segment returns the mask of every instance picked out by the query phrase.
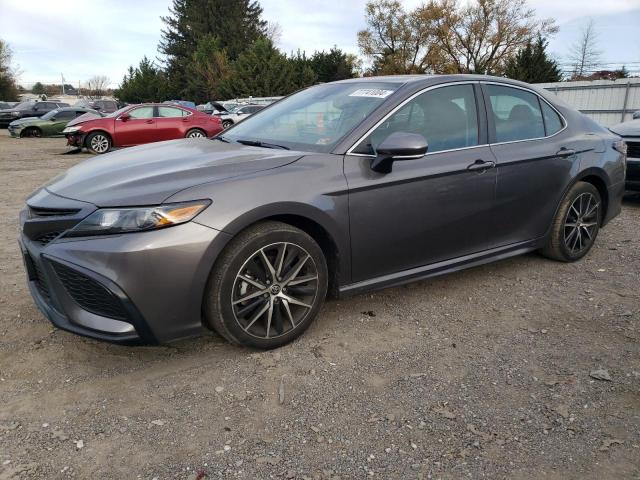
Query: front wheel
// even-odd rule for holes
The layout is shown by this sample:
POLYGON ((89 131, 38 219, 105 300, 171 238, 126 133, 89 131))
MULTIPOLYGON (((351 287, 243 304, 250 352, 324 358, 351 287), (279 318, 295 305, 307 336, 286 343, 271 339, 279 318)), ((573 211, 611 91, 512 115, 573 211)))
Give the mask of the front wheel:
POLYGON ((562 202, 554 219, 547 245, 540 251, 543 255, 549 258, 565 262, 573 262, 585 256, 592 247, 598 234, 602 215, 602 200, 599 192, 596 187, 589 183, 583 182, 577 182, 568 192, 562 202))
POLYGON ((34 127, 29 127, 22 132, 21 137, 26 138, 39 138, 42 136, 42 132, 40 128, 34 127))
POLYGON ((89 151, 96 154, 103 154, 108 152, 111 148, 112 144, 111 139, 106 133, 100 132, 92 132, 87 138, 85 144, 89 151))
POLYGON ((295 339, 307 329, 317 315, 327 294, 328 274, 326 260, 321 249, 311 236, 298 229, 283 223, 270 221, 258 224, 244 231, 231 241, 212 270, 205 296, 205 321, 207 325, 229 341, 245 346, 265 349, 279 347, 295 339))

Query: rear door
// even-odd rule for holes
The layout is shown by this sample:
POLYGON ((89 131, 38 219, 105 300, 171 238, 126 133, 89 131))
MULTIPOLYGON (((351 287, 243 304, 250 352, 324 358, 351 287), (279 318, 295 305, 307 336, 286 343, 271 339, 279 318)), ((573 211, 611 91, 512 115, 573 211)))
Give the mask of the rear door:
POLYGON ((579 138, 573 138, 567 129, 564 118, 547 102, 531 90, 498 83, 485 83, 483 87, 489 118, 491 149, 497 160, 496 208, 493 233, 498 246, 523 242, 541 237, 547 232, 564 191, 579 167, 579 157, 580 145, 584 150, 584 142, 579 138))
POLYGON ((114 133, 114 142, 116 146, 128 146, 142 144, 157 141, 156 124, 156 120, 154 117, 155 106, 140 106, 127 111, 129 117, 125 121, 121 115, 115 120, 114 133))
POLYGON ((158 140, 170 140, 184 137, 191 124, 191 112, 182 109, 174 106, 157 106, 158 113, 156 123, 157 134, 158 140))

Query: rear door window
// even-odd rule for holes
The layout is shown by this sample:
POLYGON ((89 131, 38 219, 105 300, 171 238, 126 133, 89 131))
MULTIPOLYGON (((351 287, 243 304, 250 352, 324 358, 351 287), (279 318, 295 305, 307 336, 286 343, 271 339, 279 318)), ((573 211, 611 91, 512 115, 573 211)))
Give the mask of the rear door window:
POLYGON ((544 120, 546 135, 549 136, 554 134, 561 130, 564 126, 562 119, 554 109, 548 105, 545 101, 541 101, 543 118, 544 120))
POLYGON ((538 96, 525 90, 500 85, 488 84, 487 88, 490 100, 490 113, 493 117, 496 131, 496 143, 541 138, 545 136, 545 128, 538 96))
POLYGON ((179 108, 172 107, 158 106, 158 117, 165 118, 174 118, 186 116, 187 112, 179 108))
POLYGON ((55 116, 56 121, 57 120, 62 120, 71 119, 75 118, 76 115, 74 111, 61 111, 63 112, 58 112, 55 116))

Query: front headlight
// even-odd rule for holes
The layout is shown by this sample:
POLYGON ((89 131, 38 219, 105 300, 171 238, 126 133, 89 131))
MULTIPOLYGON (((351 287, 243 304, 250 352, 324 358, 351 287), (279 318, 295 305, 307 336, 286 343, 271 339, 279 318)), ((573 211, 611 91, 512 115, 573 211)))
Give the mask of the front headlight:
POLYGON ((11 112, 11 116, 12 116, 16 117, 20 115, 20 112, 16 111, 12 111, 14 112, 11 112))
POLYGON ((120 208, 110 208, 100 209, 94 212, 65 234, 64 237, 71 237, 116 234, 154 230, 181 224, 188 222, 210 205, 211 200, 201 200, 197 201, 171 204, 148 207, 120 208))
POLYGON ((80 127, 78 126, 72 126, 70 127, 66 127, 63 131, 62 133, 74 133, 80 130, 80 127))

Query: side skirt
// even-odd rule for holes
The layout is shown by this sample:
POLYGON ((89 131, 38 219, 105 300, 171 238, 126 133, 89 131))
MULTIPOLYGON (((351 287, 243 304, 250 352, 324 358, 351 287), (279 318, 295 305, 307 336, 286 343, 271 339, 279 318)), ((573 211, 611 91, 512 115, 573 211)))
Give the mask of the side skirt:
POLYGON ((508 258, 537 250, 544 245, 546 239, 542 238, 497 248, 424 266, 398 272, 346 285, 340 287, 339 292, 341 298, 369 291, 398 286, 408 283, 442 275, 508 258))

